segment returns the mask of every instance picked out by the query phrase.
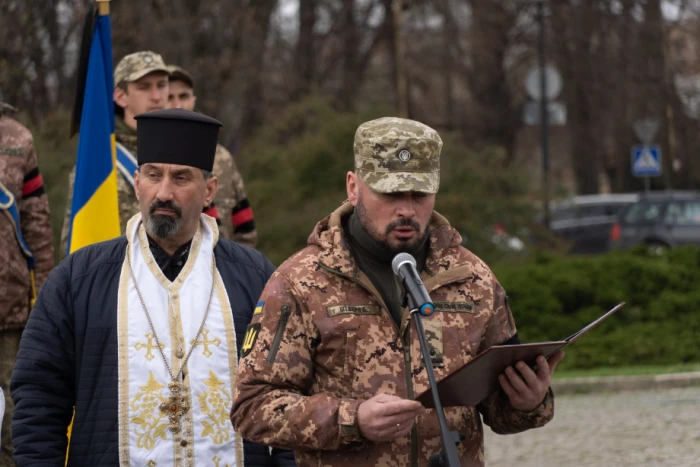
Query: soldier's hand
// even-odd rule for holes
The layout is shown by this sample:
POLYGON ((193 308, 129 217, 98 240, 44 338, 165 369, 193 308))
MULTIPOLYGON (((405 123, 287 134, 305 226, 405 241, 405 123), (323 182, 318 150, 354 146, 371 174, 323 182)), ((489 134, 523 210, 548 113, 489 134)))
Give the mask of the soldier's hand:
POLYGON ((537 368, 536 372, 522 361, 516 364, 517 372, 510 366, 506 369, 504 374, 499 375, 499 381, 504 391, 509 398, 511 405, 518 410, 528 412, 535 410, 543 401, 551 384, 551 378, 557 365, 564 356, 564 351, 558 351, 548 359, 541 355, 537 358, 537 368))
POLYGON ((404 399, 392 395, 380 394, 364 402, 359 405, 357 414, 360 433, 366 439, 377 442, 387 442, 405 436, 411 431, 416 417, 422 414, 425 410, 420 402, 404 399))

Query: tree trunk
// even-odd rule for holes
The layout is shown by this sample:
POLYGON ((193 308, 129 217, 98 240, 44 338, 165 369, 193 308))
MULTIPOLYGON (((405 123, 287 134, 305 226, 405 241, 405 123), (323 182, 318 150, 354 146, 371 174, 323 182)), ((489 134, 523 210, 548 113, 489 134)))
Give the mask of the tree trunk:
POLYGON ((455 111, 453 97, 453 73, 454 67, 453 50, 453 44, 457 34, 456 27, 453 16, 450 10, 450 0, 440 0, 439 4, 440 14, 443 19, 442 44, 442 50, 443 54, 442 61, 442 74, 444 81, 444 86, 443 90, 445 103, 444 126, 449 131, 453 130, 455 126, 455 111))
POLYGON ((576 6, 562 3, 551 7, 552 14, 551 23, 556 40, 552 41, 553 48, 561 64, 563 80, 566 85, 564 94, 567 105, 568 123, 572 140, 572 163, 577 194, 593 194, 599 192, 598 176, 600 165, 600 154, 604 151, 600 135, 595 135, 594 122, 596 111, 592 97, 596 91, 596 78, 592 70, 597 64, 591 54, 596 19, 592 6, 585 2, 576 6), (572 17, 577 17, 577 22, 566 21, 572 17))
POLYGON ((505 59, 510 47, 509 34, 517 17, 508 11, 505 0, 486 2, 479 0, 471 0, 472 18, 470 41, 472 69, 466 81, 476 105, 468 119, 467 137, 476 138, 493 145, 499 146, 506 151, 509 163, 514 155, 513 149, 517 131, 521 126, 520 115, 515 110, 505 67, 505 59))
POLYGON ((241 139, 250 138, 257 128, 261 126, 264 120, 263 89, 263 73, 266 41, 270 27, 271 16, 276 6, 276 0, 256 0, 252 5, 251 19, 245 45, 246 55, 244 66, 246 89, 243 102, 243 114, 240 127, 240 135, 241 139))
POLYGON ((314 31, 316 23, 316 16, 317 0, 300 0, 299 15, 299 35, 295 53, 296 83, 295 88, 292 94, 292 100, 298 100, 302 98, 310 92, 314 80, 315 72, 315 50, 314 31))
POLYGON ((357 29, 354 16, 355 4, 355 0, 343 0, 343 4, 341 16, 342 32, 342 48, 343 52, 342 65, 343 74, 342 79, 342 87, 339 98, 341 109, 347 111, 351 111, 354 107, 355 99, 359 85, 357 78, 358 49, 359 45, 357 29))

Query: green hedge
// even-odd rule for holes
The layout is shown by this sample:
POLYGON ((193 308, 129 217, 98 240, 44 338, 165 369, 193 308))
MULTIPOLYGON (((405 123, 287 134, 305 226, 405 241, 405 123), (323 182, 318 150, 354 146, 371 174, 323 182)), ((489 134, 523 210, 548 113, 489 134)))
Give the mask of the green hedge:
POLYGON ((568 348, 566 358, 562 363, 563 368, 587 368, 607 366, 666 364, 700 362, 700 247, 683 247, 668 251, 659 256, 650 256, 644 248, 593 257, 561 257, 541 253, 525 264, 496 266, 495 271, 507 293, 523 342, 563 339, 620 302, 625 301, 626 305, 614 315, 568 348))

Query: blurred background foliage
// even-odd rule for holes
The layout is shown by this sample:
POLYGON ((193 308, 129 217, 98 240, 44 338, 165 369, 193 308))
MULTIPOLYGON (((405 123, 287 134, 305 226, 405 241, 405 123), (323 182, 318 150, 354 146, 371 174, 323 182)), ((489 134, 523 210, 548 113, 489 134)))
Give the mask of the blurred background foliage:
MULTIPOLYGON (((700 330, 700 249, 693 247, 672 249, 659 256, 650 256, 646 248, 589 257, 565 255, 565 246, 549 236, 533 219, 537 207, 527 198, 528 179, 516 165, 503 165, 503 153, 491 147, 474 152, 459 134, 445 133, 441 187, 435 207, 463 234, 465 245, 488 262, 507 291, 522 340, 526 342, 563 339, 623 300, 627 305, 599 327, 567 349, 567 357, 562 364, 563 370, 612 366, 666 364, 700 361, 700 348, 696 343, 700 330), (533 247, 530 240, 524 250, 513 250, 493 236, 495 224, 526 239, 540 239, 540 247, 533 247)), ((387 114, 387 109, 371 108, 355 113, 336 111, 328 99, 311 97, 291 106, 264 127, 249 144, 249 150, 257 156, 246 161, 242 168, 260 231, 259 249, 278 265, 304 245, 315 223, 329 214, 346 199, 345 174, 352 169, 352 142, 355 130, 361 122, 387 114)), ((67 140, 61 130, 69 120, 68 112, 55 111, 34 128, 36 149, 43 161, 42 170, 51 204, 54 239, 57 246, 66 194, 67 174, 74 160, 76 140, 67 140)))
POLYGON ((591 332, 566 349, 567 356, 562 363, 563 369, 634 365, 657 365, 700 362, 700 347, 696 343, 700 330, 700 289, 696 286, 700 280, 700 248, 689 246, 669 250, 660 255, 651 255, 647 249, 642 247, 623 252, 618 251, 594 257, 567 257, 539 251, 525 263, 516 265, 499 263, 494 270, 508 293, 522 340, 526 342, 545 340, 560 340, 569 336, 620 302, 626 302, 625 306, 591 332))
MULTIPOLYGON (((543 196, 538 126, 525 125, 522 116, 528 99, 522 82, 537 59, 537 42, 541 25, 546 30, 547 63, 559 69, 564 83, 558 99, 567 109, 567 125, 550 128, 552 197, 639 190, 643 182, 630 174, 630 147, 637 143, 632 124, 642 118, 656 118, 660 124, 657 140, 664 154, 664 175, 652 181, 653 188, 694 188, 700 176, 697 154, 700 149, 700 0, 554 0, 547 2, 544 24, 538 24, 534 0, 246 0, 112 1, 114 63, 127 53, 150 48, 195 74, 199 109, 225 123, 220 142, 232 150, 242 171, 260 235, 259 249, 277 265, 304 245, 314 225, 345 200, 345 173, 353 168, 352 143, 355 130, 362 121, 389 115, 405 115, 438 129, 444 140, 441 189, 435 206, 463 235, 465 245, 490 264, 505 287, 524 341, 565 338, 621 300, 629 303, 622 311, 570 348, 563 368, 699 362, 700 250, 688 247, 650 257, 644 249, 591 257, 567 256, 567 245, 552 237, 536 220, 543 196)), ((89 0, 0 1, 0 99, 20 107, 19 119, 32 129, 50 203, 57 256, 69 172, 75 160, 77 139, 68 139, 75 85, 80 29, 89 0)))
MULTIPOLYGON (((248 151, 256 157, 245 161, 244 170, 247 189, 260 225, 259 248, 278 264, 304 245, 315 223, 328 215, 346 199, 345 178, 348 171, 353 170, 353 153, 352 144, 356 127, 364 121, 391 114, 387 109, 371 108, 355 113, 336 111, 330 101, 322 98, 309 98, 290 107, 262 129, 248 145, 248 151)), ((510 232, 521 231, 533 221, 535 205, 527 200, 528 181, 515 164, 506 166, 502 152, 491 147, 475 152, 459 134, 446 132, 442 135, 444 143, 441 165, 441 185, 435 209, 447 217, 466 239, 465 244, 478 251, 487 259, 496 259, 506 252, 492 240, 494 226, 498 224, 510 232)))

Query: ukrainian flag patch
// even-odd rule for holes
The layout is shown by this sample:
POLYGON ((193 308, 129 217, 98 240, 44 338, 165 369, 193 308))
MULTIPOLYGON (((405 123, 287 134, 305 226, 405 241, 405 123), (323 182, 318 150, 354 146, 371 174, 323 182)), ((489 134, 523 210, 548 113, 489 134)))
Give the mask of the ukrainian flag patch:
POLYGON ((259 301, 261 302, 258 302, 254 310, 254 311, 253 315, 257 315, 262 313, 264 304, 265 302, 263 301, 259 301))

